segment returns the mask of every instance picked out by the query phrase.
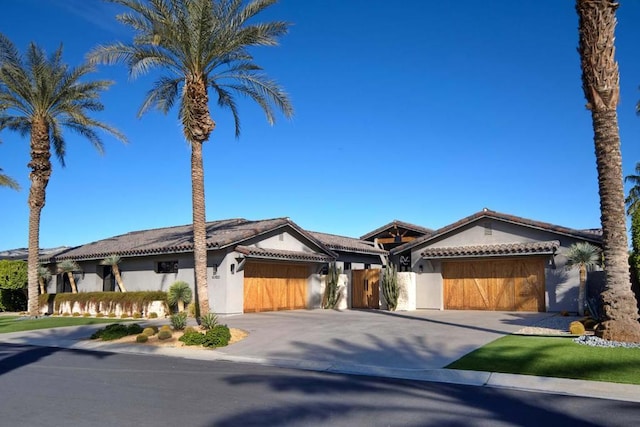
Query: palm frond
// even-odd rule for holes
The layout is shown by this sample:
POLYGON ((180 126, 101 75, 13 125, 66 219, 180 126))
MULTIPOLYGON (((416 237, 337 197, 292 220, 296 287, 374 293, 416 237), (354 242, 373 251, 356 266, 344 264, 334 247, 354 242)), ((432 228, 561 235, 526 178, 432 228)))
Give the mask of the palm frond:
POLYGON ((0 167, 0 186, 5 187, 7 187, 15 190, 19 190, 20 189, 20 185, 13 179, 7 175, 6 175, 2 173, 2 169, 0 167))

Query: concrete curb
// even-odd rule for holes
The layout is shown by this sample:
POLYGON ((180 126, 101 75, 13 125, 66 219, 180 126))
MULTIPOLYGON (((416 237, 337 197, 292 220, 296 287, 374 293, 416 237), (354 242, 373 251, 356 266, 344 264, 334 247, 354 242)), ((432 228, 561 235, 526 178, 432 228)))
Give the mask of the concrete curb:
POLYGON ((1 335, 0 343, 31 345, 89 351, 98 351, 127 354, 172 357, 199 360, 222 361, 262 365, 290 369, 294 369, 342 374, 370 376, 389 378, 496 388, 614 400, 640 403, 640 386, 636 385, 558 378, 475 371, 440 369, 406 369, 376 366, 337 364, 329 362, 262 357, 240 356, 228 355, 221 351, 199 350, 189 350, 166 347, 154 347, 141 345, 119 344, 81 339, 54 339, 41 336, 35 337, 22 333, 1 335))

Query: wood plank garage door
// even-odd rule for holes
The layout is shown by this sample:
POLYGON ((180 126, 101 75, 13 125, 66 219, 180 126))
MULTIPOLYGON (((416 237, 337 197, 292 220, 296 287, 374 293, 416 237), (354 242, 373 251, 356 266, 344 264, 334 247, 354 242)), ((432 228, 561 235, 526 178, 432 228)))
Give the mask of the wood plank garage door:
POLYGON ((309 274, 309 268, 305 265, 274 263, 267 263, 247 262, 244 268, 244 312, 253 312, 285 310, 306 308, 307 296, 307 281, 309 274))
POLYGON ((512 311, 545 311, 545 301, 544 258, 528 258, 513 260, 492 260, 448 262, 443 263, 442 271, 444 284, 444 309, 512 311))

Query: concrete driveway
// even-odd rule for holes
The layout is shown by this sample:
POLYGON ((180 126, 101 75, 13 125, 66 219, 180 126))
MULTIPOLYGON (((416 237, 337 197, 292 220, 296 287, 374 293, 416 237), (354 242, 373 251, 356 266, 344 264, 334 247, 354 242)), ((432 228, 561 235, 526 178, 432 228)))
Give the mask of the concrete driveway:
POLYGON ((347 366, 378 367, 404 369, 440 369, 468 353, 498 338, 533 324, 554 314, 542 313, 468 311, 440 311, 430 310, 392 313, 380 310, 348 310, 344 311, 322 310, 298 310, 290 311, 249 314, 224 318, 220 321, 231 327, 244 329, 250 333, 246 339, 226 348, 220 348, 216 351, 230 356, 297 361, 303 364, 329 363, 334 367, 347 366))

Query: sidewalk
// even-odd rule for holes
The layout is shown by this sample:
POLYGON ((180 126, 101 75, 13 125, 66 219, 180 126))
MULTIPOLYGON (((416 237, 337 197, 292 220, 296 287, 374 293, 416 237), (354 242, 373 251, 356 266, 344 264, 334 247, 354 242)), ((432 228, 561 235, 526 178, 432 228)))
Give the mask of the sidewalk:
POLYGON ((225 349, 211 350, 147 346, 138 344, 122 344, 88 340, 88 336, 105 325, 84 326, 59 328, 4 334, 0 334, 0 343, 30 345, 69 349, 158 356, 203 360, 257 364, 292 369, 308 370, 333 373, 372 376, 401 379, 501 388, 555 394, 578 396, 635 402, 640 403, 640 385, 634 385, 580 380, 485 372, 442 369, 407 369, 395 367, 281 357, 262 357, 237 355, 225 353, 225 349))

